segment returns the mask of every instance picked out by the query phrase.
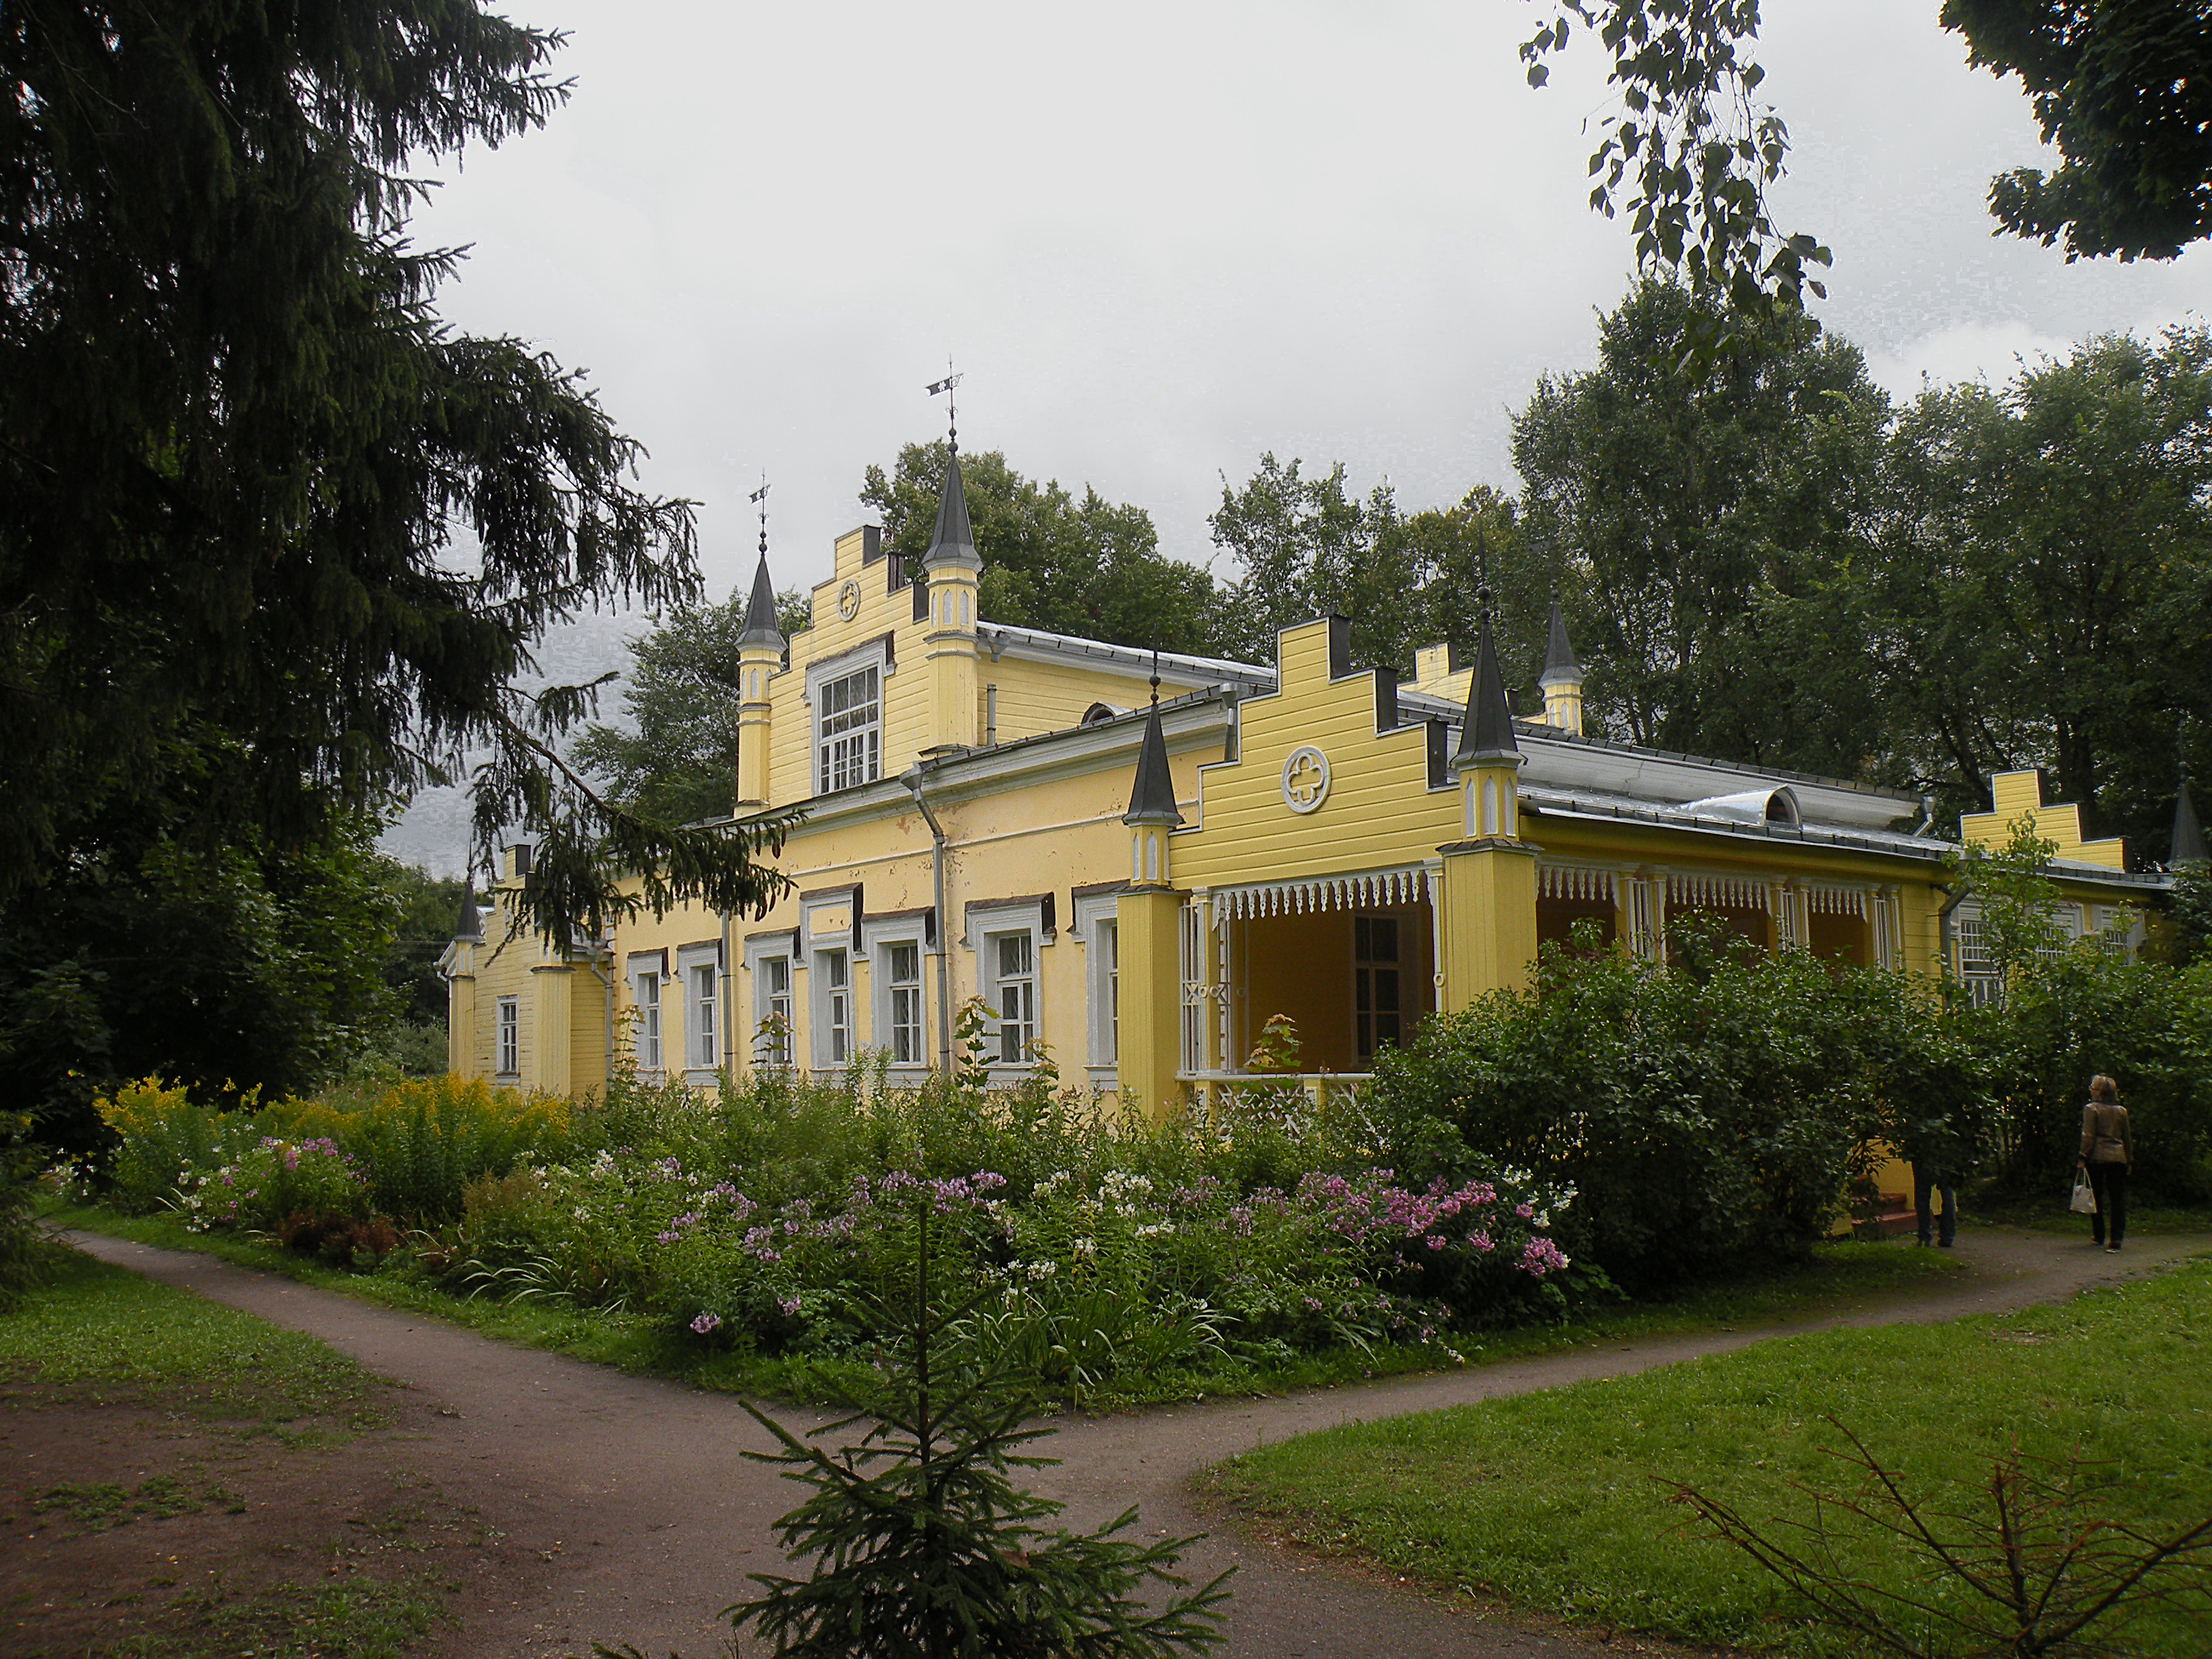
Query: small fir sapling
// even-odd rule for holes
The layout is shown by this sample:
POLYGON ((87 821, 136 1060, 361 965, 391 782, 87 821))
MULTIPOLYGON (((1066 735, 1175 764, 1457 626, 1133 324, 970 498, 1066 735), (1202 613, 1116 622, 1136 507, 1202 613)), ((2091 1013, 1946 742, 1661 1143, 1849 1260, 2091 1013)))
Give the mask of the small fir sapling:
POLYGON ((812 1489, 811 1497, 777 1522, 778 1538, 792 1558, 814 1561, 809 1577, 750 1574, 763 1594, 725 1610, 738 1633, 750 1628, 776 1653, 799 1659, 1018 1659, 1022 1656, 1082 1656, 1084 1659, 1161 1659, 1218 1644, 1227 1571, 1193 1591, 1174 1569, 1191 1537, 1137 1544, 1120 1537, 1138 1518, 1135 1508, 1091 1533, 1042 1528, 1062 1507, 1019 1489, 1012 1472, 1055 1462, 1017 1449, 1051 1431, 1024 1427, 1038 1402, 1000 1352, 985 1352, 972 1303, 947 1309, 933 1297, 928 1202, 915 1209, 915 1264, 908 1297, 881 1312, 891 1337, 882 1355, 883 1378, 867 1400, 848 1398, 853 1414, 803 1439, 748 1403, 746 1409, 782 1443, 781 1452, 752 1455, 812 1489), (816 1440, 866 1422, 860 1441, 827 1452, 816 1440), (1146 1592, 1169 1592, 1153 1606, 1146 1592))

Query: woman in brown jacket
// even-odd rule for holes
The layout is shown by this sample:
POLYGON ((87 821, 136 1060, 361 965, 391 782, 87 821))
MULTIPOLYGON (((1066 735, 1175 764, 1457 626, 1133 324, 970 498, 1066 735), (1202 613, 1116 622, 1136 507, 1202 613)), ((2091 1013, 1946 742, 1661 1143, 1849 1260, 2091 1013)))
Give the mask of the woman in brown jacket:
POLYGON ((2125 1232, 2127 1183, 2132 1164, 2132 1146, 2127 1109, 2118 1103, 2116 1085, 2111 1077, 2100 1074, 2091 1079, 2089 1101, 2084 1110, 2080 1167, 2086 1169, 2094 1193, 2097 1208, 2093 1219, 2093 1239, 2112 1253, 2120 1250, 2125 1232))

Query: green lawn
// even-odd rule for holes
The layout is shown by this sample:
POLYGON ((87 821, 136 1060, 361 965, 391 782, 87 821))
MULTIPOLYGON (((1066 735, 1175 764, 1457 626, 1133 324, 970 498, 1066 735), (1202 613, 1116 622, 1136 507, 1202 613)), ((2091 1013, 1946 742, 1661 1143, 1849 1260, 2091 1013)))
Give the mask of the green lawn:
POLYGON ((310 1337, 71 1252, 65 1252, 46 1285, 33 1291, 17 1312, 0 1317, 0 1397, 33 1383, 61 1397, 100 1404, 149 1402, 250 1426, 282 1431, 309 1421, 337 1430, 364 1427, 380 1419, 380 1382, 365 1370, 310 1337))
MULTIPOLYGON (((1686 1480, 1759 1520, 1806 1512, 1793 1480, 1833 1491, 1850 1482, 1828 1450, 1844 1444, 1832 1415, 1944 1507, 1964 1508, 2013 1434, 2030 1454, 2061 1455, 2077 1445, 2100 1464, 2116 1514, 2169 1527, 2212 1514, 2212 1260, 2199 1258, 2151 1279, 2005 1317, 1805 1335, 1641 1375, 1318 1433, 1245 1454, 1207 1473, 1201 1486, 1270 1532, 1327 1551, 1362 1557, 1437 1587, 1565 1617, 1698 1641, 1765 1646, 1784 1640, 1771 1583, 1742 1555, 1698 1534, 1663 1483, 1686 1480)), ((2208 1609, 2147 1617, 2134 1632, 2144 1654, 2203 1656, 2208 1609)), ((1893 1551, 1875 1570, 1895 1571, 1893 1551)))
MULTIPOLYGON (((0 1493, 0 1548, 60 1550, 61 1576, 31 1581, 46 1594, 91 1598, 107 1611, 104 1632, 70 1650, 94 1659, 207 1659, 216 1654, 295 1659, 342 1653, 352 1659, 397 1659, 439 1620, 444 1595, 427 1574, 252 1583, 262 1564, 228 1532, 190 1535, 206 1553, 177 1566, 178 1538, 161 1523, 205 1512, 247 1522, 247 1501, 226 1481, 276 1492, 287 1481, 319 1487, 315 1459, 389 1419, 384 1382, 313 1338, 70 1251, 57 1251, 49 1277, 0 1322, 0 1411, 21 1422, 41 1412, 58 1412, 105 1449, 131 1443, 141 1459, 181 1462, 176 1471, 112 1481, 83 1478, 0 1493), (71 1553, 86 1537, 125 1527, 152 1529, 149 1580, 110 1561, 93 1568, 71 1553), (167 1427, 180 1417, 208 1425, 233 1451, 208 1455, 208 1442, 167 1427), (143 1627, 158 1607, 157 1628, 143 1627)), ((0 1607, 0 1625, 21 1632, 20 1593, 0 1607)))
MULTIPOLYGON (((1893 1241, 1877 1245, 1844 1241, 1821 1244, 1802 1262, 1659 1302, 1588 1304, 1564 1322, 1448 1337, 1441 1343, 1308 1356, 1289 1366, 1257 1372, 1243 1366, 1158 1372, 1126 1379, 1082 1402, 1091 1412, 1125 1410, 1211 1396, 1260 1396, 1609 1342, 1762 1323, 1932 1284, 1963 1269, 1953 1256, 1893 1241)), ((46 1222, 169 1248, 197 1250, 325 1288, 451 1321, 496 1339, 550 1350, 634 1372, 672 1376, 698 1386, 810 1404, 826 1403, 836 1368, 805 1359, 730 1353, 706 1357, 665 1328, 644 1319, 536 1300, 512 1303, 460 1297, 422 1283, 388 1273, 350 1274, 235 1234, 192 1232, 162 1217, 125 1217, 98 1206, 50 1208, 46 1222)))

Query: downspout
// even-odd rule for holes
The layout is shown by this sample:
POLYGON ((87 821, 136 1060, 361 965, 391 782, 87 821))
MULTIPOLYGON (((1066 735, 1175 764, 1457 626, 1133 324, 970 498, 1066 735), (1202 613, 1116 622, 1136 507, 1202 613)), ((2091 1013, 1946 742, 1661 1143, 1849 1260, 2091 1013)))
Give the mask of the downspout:
POLYGON ((945 888, 946 838, 922 791, 922 766, 918 763, 899 778, 912 796, 932 835, 933 912, 937 953, 937 989, 939 1066, 947 1078, 952 1073, 949 962, 951 943, 947 928, 945 888))
POLYGON ((721 1069, 735 1078, 733 1039, 734 1029, 733 996, 735 975, 732 967, 732 916, 726 912, 721 918, 721 958, 719 967, 720 980, 720 1045, 718 1054, 721 1069))

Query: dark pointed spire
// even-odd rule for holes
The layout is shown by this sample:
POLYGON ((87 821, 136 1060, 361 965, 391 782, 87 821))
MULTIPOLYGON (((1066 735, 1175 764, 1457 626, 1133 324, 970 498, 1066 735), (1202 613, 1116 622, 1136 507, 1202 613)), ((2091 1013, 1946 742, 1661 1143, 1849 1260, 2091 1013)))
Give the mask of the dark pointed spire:
POLYGON ((1184 822, 1177 808, 1159 712, 1157 652, 1151 683, 1152 692, 1129 805, 1122 821, 1127 824, 1160 823, 1180 825, 1184 822))
POLYGON ((744 617, 744 627, 738 642, 740 648, 763 647, 781 652, 787 643, 781 631, 776 598, 768 564, 765 549, 762 550, 744 617))
POLYGON ((2181 781, 2176 806, 2167 866, 2177 867, 2185 862, 2212 862, 2212 850, 2208 850, 2205 836, 2191 799, 2185 775, 2181 781))
POLYGON ((924 557, 925 566, 934 567, 941 563, 964 564, 972 568, 981 567, 981 559, 975 546, 957 446, 949 449, 945 472, 931 544, 924 557))
POLYGON ((1549 632, 1547 655, 1539 681, 1540 686, 1547 686, 1555 682, 1579 684, 1584 677, 1570 643, 1560 604, 1554 594, 1550 605, 1549 632))
POLYGON ((473 872, 472 869, 466 881, 456 921, 454 939, 458 940, 480 942, 483 937, 482 915, 477 903, 473 886, 473 872))
POLYGON ((1462 722, 1460 744, 1453 759, 1455 766, 1510 759, 1517 763, 1520 756, 1492 637, 1486 588, 1483 592, 1477 656, 1462 722))

